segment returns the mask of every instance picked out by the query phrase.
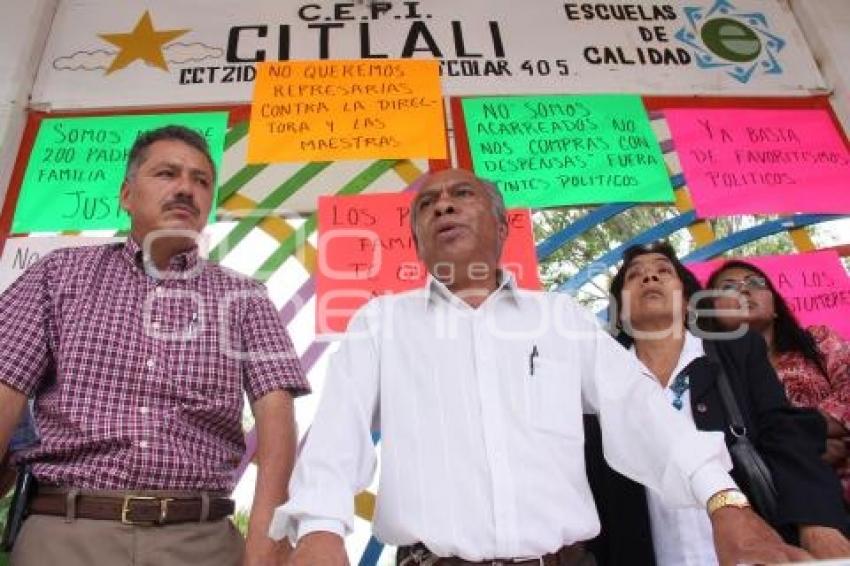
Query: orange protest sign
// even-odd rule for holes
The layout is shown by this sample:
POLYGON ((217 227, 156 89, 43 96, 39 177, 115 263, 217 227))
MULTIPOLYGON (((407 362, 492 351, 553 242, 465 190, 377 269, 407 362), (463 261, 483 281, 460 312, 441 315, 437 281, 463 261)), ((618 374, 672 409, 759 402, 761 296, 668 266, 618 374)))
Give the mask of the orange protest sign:
MULTIPOLYGON (((410 205, 414 192, 320 197, 318 209, 319 251, 317 277, 316 325, 317 333, 336 333, 345 331, 351 316, 372 297, 386 293, 395 293, 422 287, 427 274, 425 266, 418 261, 409 223, 410 205)), ((502 267, 514 274, 520 287, 527 289, 540 289, 530 214, 527 209, 508 210, 509 232, 502 255, 502 267)))
POLYGON ((258 65, 250 120, 247 162, 252 163, 326 161, 348 159, 388 159, 421 158, 444 159, 447 153, 444 118, 439 76, 439 63, 435 60, 341 60, 266 62, 258 65))

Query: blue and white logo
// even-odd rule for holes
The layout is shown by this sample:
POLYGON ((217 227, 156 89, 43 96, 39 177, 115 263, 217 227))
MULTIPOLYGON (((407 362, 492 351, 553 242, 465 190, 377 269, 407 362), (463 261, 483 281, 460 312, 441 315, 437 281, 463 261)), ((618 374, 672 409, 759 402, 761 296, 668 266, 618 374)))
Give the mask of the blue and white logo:
POLYGON ((745 12, 740 10, 727 0, 717 0, 709 10, 704 7, 683 7, 687 25, 676 32, 675 37, 694 50, 696 64, 703 69, 722 69, 741 83, 747 83, 751 78, 760 74, 781 74, 783 70, 776 56, 786 46, 786 41, 770 31, 767 17, 762 12, 745 12))

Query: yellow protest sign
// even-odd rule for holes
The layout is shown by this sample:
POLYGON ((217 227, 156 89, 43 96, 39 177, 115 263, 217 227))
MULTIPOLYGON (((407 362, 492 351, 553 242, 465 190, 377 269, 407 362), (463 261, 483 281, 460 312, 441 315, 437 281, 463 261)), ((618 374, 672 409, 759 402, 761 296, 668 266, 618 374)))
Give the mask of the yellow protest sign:
POLYGON ((439 63, 435 60, 337 60, 268 62, 258 65, 250 121, 247 159, 249 163, 328 161, 346 159, 381 159, 423 158, 442 159, 446 157, 445 126, 439 78, 439 63))

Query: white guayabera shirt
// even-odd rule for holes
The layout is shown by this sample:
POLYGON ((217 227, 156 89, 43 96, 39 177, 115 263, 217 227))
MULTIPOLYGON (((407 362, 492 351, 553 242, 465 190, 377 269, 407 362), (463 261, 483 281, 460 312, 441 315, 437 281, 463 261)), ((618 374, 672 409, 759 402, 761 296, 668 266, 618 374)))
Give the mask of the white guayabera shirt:
POLYGON ((322 399, 291 479, 289 503, 277 509, 270 531, 274 539, 287 535, 293 540, 320 529, 344 535, 354 530, 354 495, 369 485, 377 464, 370 431, 381 430, 382 465, 373 532, 383 542, 399 546, 422 541, 434 554, 474 560, 541 555, 597 535, 600 524, 585 475, 582 412, 599 412, 606 455, 613 468, 662 494, 667 505, 703 505, 714 492, 736 486, 726 471, 732 466, 721 435, 700 432, 668 403, 663 391, 637 360, 600 328, 595 318, 564 294, 521 291, 510 277, 503 278, 499 289, 475 310, 431 277, 421 290, 374 299, 355 316, 341 346, 330 362, 322 399))

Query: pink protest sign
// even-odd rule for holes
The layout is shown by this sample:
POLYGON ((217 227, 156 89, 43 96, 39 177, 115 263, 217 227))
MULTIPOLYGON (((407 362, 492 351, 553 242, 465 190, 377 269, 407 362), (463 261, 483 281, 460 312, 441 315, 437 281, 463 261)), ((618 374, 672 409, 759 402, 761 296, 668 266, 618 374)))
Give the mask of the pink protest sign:
POLYGON ((768 110, 764 109, 666 109, 665 114, 698 216, 702 218, 738 214, 787 213, 831 213, 850 212, 850 155, 830 116, 825 110, 809 109, 768 110))
MULTIPOLYGON (((428 271, 418 259, 410 228, 410 203, 415 195, 411 192, 357 195, 320 197, 318 209, 319 249, 317 277, 316 328, 318 334, 344 332, 352 315, 373 296, 410 290, 423 286, 428 271)), ((509 229, 501 260, 502 267, 515 275, 518 285, 526 289, 540 289, 530 213, 527 209, 508 210, 509 229)))
MULTIPOLYGON (((850 280, 836 252, 832 251, 819 251, 800 254, 738 258, 754 264, 766 272, 777 290, 785 299, 791 309, 804 327, 812 325, 827 325, 850 341, 850 280)), ((723 264, 723 260, 713 260, 708 262, 689 263, 687 266, 704 284, 712 272, 723 264)))

